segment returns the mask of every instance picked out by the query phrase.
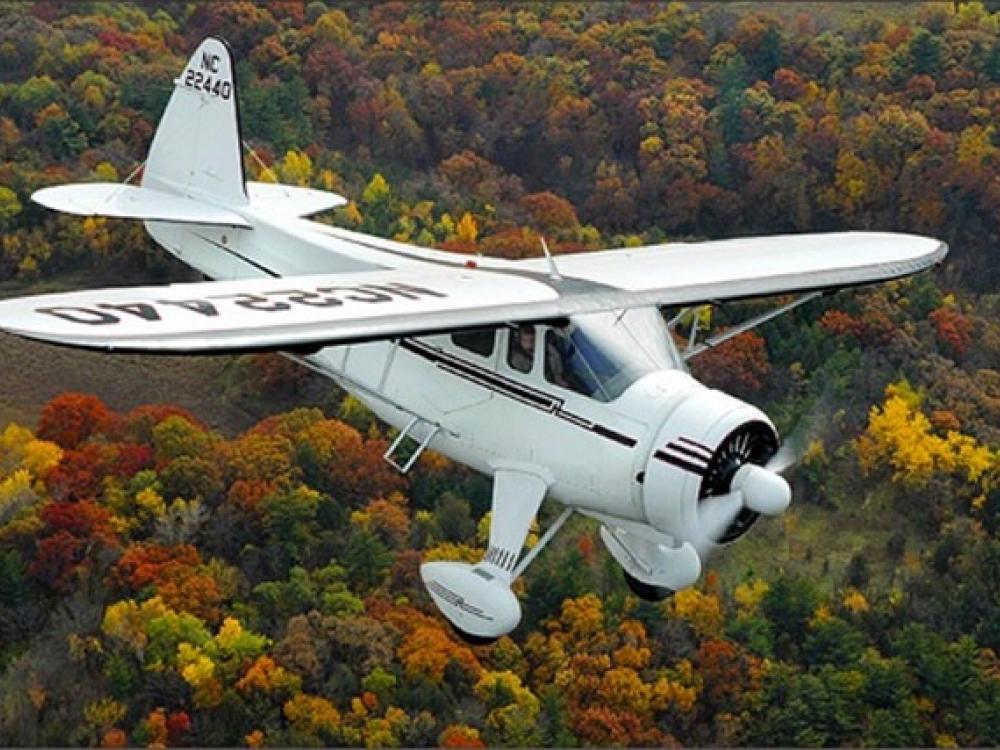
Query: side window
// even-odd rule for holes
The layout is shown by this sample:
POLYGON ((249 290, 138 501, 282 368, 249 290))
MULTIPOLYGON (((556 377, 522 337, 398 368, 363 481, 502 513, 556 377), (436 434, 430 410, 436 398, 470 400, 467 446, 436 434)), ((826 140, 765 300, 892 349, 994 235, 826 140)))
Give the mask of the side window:
POLYGON ((511 368, 523 373, 527 373, 531 371, 534 359, 535 345, 535 325, 521 325, 511 331, 509 338, 509 346, 507 360, 511 368))
POLYGON ((456 346, 474 353, 483 357, 490 357, 494 352, 496 333, 494 329, 476 329, 468 331, 455 333, 451 334, 451 340, 456 346))

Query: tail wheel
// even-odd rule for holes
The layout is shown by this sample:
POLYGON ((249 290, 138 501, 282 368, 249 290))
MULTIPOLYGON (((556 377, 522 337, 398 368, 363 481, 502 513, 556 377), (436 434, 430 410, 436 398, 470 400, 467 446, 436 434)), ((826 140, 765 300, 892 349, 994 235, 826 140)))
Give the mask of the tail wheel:
MULTIPOLYGON (((774 456, 778 449, 778 441, 773 429, 767 423, 757 421, 744 423, 726 436, 712 458, 701 484, 700 499, 728 494, 733 477, 739 468, 748 463, 763 466, 774 456)), ((718 544, 730 543, 744 535, 758 519, 759 514, 744 507, 719 539, 718 544)))
POLYGON ((627 585, 634 594, 645 601, 656 602, 662 601, 670 597, 674 592, 668 588, 660 587, 645 583, 637 579, 626 571, 623 570, 624 577, 627 585))

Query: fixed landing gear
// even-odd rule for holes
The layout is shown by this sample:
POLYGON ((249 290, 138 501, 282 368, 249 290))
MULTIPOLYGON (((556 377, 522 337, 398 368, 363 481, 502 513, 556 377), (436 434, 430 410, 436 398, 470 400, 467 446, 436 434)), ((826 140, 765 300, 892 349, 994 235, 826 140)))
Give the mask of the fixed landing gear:
POLYGON ((453 627, 458 637, 473 645, 487 644, 514 630, 521 620, 521 607, 511 588, 512 583, 517 579, 573 512, 572 508, 566 507, 533 547, 522 558, 521 553, 531 524, 546 493, 549 482, 546 477, 516 468, 497 468, 494 477, 492 515, 488 546, 484 558, 474 565, 455 561, 433 561, 422 564, 420 571, 422 580, 435 605, 453 627))
POLYGON ((652 602, 658 602, 663 601, 673 595, 673 590, 664 587, 660 587, 645 583, 639 580, 627 572, 623 570, 624 579, 632 592, 642 600, 652 602))

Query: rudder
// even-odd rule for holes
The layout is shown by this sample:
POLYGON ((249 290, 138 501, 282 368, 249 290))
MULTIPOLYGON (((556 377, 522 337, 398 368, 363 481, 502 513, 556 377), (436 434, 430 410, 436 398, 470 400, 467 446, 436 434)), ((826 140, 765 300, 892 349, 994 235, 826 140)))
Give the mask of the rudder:
POLYGON ((210 37, 204 40, 189 60, 182 73, 174 82, 174 90, 158 125, 147 159, 141 184, 145 187, 192 198, 197 197, 227 205, 240 206, 248 203, 242 156, 239 116, 232 54, 227 44, 221 39, 210 37))

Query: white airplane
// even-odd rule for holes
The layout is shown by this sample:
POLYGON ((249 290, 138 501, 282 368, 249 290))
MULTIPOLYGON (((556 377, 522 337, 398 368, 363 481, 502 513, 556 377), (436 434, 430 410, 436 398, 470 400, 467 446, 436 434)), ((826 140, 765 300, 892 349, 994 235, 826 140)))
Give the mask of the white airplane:
POLYGON ((32 198, 55 211, 142 220, 155 242, 214 281, 160 286, 100 289, 0 301, 0 328, 27 338, 108 352, 181 353, 280 351, 334 380, 400 432, 385 457, 405 473, 428 447, 493 477, 492 521, 487 551, 480 563, 433 562, 422 565, 421 576, 436 606, 461 633, 472 639, 493 639, 514 630, 522 613, 511 586, 574 510, 599 521, 601 538, 638 595, 655 600, 697 582, 710 551, 743 535, 760 515, 777 516, 790 504, 790 487, 778 473, 789 463, 772 422, 758 408, 696 382, 688 373, 684 360, 826 291, 910 275, 941 262, 948 247, 936 239, 892 233, 843 233, 749 238, 601 251, 517 261, 464 257, 310 222, 301 218, 346 203, 340 195, 305 188, 246 181, 243 169, 239 115, 231 52, 223 41, 208 37, 179 76, 152 143, 140 185, 92 183, 45 188, 32 198), (715 338, 679 351, 658 308, 791 293, 802 296, 715 338), (529 528, 546 496, 566 507, 534 547, 521 557, 529 528), (403 461, 404 443, 415 448, 403 461))

